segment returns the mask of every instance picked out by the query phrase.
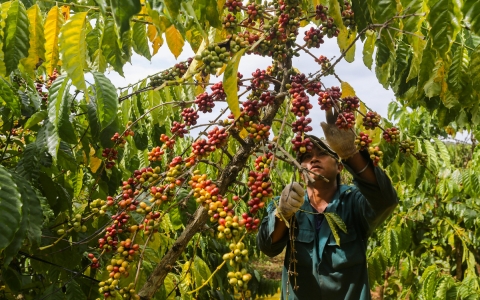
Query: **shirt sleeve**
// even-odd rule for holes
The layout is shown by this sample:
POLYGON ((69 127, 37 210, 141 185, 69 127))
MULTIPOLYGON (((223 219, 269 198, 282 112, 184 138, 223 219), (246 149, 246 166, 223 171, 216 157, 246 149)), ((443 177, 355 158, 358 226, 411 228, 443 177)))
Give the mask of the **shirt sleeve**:
POLYGON ((270 202, 267 208, 267 214, 262 221, 258 231, 257 238, 257 245, 261 251, 269 257, 273 257, 281 253, 286 246, 288 241, 288 233, 279 241, 273 244, 271 236, 274 230, 275 226, 275 214, 274 216, 275 207, 273 202, 277 200, 275 199, 270 202))
POLYGON ((380 167, 374 167, 374 170, 378 185, 372 184, 365 181, 358 175, 353 172, 348 166, 344 167, 353 175, 354 183, 358 187, 359 192, 356 196, 357 209, 354 210, 358 212, 360 218, 360 222, 367 236, 370 236, 376 228, 390 216, 398 204, 398 197, 389 177, 380 167))

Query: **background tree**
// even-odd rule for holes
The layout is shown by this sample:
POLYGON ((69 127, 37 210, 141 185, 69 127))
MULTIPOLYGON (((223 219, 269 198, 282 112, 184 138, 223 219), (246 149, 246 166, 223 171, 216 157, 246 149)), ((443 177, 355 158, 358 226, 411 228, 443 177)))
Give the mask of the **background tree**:
MULTIPOLYGON (((480 55, 480 5, 476 0, 398 1, 279 0, 270 2, 145 0, 77 1, 66 3, 55 1, 1 1, 0 114, 0 255, 2 266, 0 294, 7 299, 94 299, 98 297, 134 299, 213 299, 249 298, 275 292, 278 285, 265 279, 249 265, 249 257, 256 255, 254 234, 267 202, 300 172, 292 157, 293 151, 307 152, 313 145, 303 134, 311 130, 308 113, 316 99, 321 109, 335 108, 341 112, 337 125, 358 132, 358 147, 367 149, 376 164, 381 164, 391 176, 401 199, 401 206, 371 240, 368 255, 371 286, 380 298, 405 299, 475 299, 479 297, 479 249, 478 232, 479 159, 475 150, 479 119, 480 55), (358 39, 363 40, 363 60, 368 69, 374 65, 379 82, 395 92, 397 100, 390 103, 388 121, 367 107, 334 69, 340 60, 353 61, 358 39), (150 59, 165 42, 176 58, 187 41, 197 55, 193 57, 118 91, 105 74, 110 68, 122 75, 134 52, 150 59), (248 54, 272 58, 272 66, 249 75, 237 73, 240 60, 248 61, 248 54), (306 75, 292 65, 292 57, 300 55, 318 64, 318 72, 306 75), (337 38, 340 53, 333 59, 319 55, 324 39, 337 38), (472 145, 445 143, 444 138, 464 130, 472 135, 472 145), (211 113, 215 103, 228 103, 210 123, 200 124, 199 114, 211 113), (320 81, 328 75, 339 79, 339 86, 327 87, 320 81), (186 133, 200 127, 201 134, 195 138, 186 133), (210 83, 214 75, 223 75, 222 82, 210 83)), ((330 226, 342 231, 342 221, 327 215, 330 226)))

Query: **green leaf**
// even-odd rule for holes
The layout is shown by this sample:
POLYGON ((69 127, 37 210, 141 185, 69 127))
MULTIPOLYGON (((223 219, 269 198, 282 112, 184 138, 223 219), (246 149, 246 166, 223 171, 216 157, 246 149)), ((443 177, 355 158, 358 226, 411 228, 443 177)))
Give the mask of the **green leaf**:
POLYGON ((436 170, 438 169, 438 159, 436 151, 432 144, 428 141, 425 141, 424 145, 425 147, 426 152, 428 156, 428 166, 433 169, 436 170))
MULTIPOLYGON (((420 14, 424 12, 424 0, 400 0, 403 7, 403 14, 417 14, 418 16, 412 17, 407 17, 402 19, 403 27, 404 30, 410 32, 417 32, 422 24, 422 20, 424 17, 419 16, 420 14), (408 7, 408 12, 407 10, 408 7)), ((417 37, 412 37, 413 39, 417 39, 417 37)))
POLYGON ((130 30, 130 19, 136 14, 140 13, 141 9, 141 4, 140 0, 111 0, 112 13, 115 18, 116 23, 120 30, 120 35, 129 30, 130 30))
POLYGON ((438 271, 435 264, 431 266, 427 267, 427 268, 422 275, 422 279, 421 280, 422 284, 422 288, 421 291, 424 298, 425 299, 433 299, 433 296, 435 292, 435 287, 436 287, 438 271))
POLYGON ((87 53, 86 34, 87 12, 76 12, 62 28, 60 32, 59 45, 60 52, 62 56, 62 67, 69 76, 75 86, 80 90, 86 92, 87 91, 84 75, 84 69, 87 67, 86 62, 87 53))
POLYGON ((43 215, 40 201, 29 183, 23 178, 17 175, 12 177, 17 185, 19 191, 21 195, 22 204, 22 217, 19 229, 16 233, 14 238, 10 245, 5 250, 4 265, 8 265, 19 250, 21 248, 26 235, 27 235, 30 242, 39 245, 42 232, 43 215))
POLYGON ((82 290, 79 284, 75 281, 70 281, 66 286, 66 292, 67 300, 85 300, 88 298, 87 297, 82 290))
POLYGON ((376 54, 376 67, 381 67, 386 63, 387 63, 389 59, 391 54, 390 50, 385 44, 382 40, 376 40, 377 51, 376 54))
POLYGON ((107 17, 105 21, 104 29, 101 43, 102 47, 101 49, 106 60, 113 68, 117 72, 123 77, 123 66, 126 61, 123 56, 123 55, 115 28, 115 23, 112 17, 107 17))
POLYGON ((118 109, 118 100, 115 86, 111 82, 104 74, 97 72, 92 72, 95 82, 97 116, 101 126, 101 131, 113 122, 112 121, 116 118, 118 109))
POLYGON ((29 23, 26 10, 23 4, 19 1, 12 1, 11 5, 9 9, 4 30, 4 41, 3 46, 4 58, 7 75, 16 69, 21 59, 27 57, 30 45, 29 36, 29 23))
POLYGON ((181 4, 182 1, 178 0, 165 0, 164 3, 167 8, 170 15, 173 19, 176 19, 179 13, 180 8, 181 4))
POLYGON ((363 54, 363 61, 365 65, 366 66, 370 69, 371 69, 373 62, 373 54, 375 47, 376 36, 376 32, 372 30, 367 30, 366 33, 367 38, 364 43, 363 54))
POLYGON ((367 5, 365 5, 365 2, 361 0, 353 0, 351 1, 352 5, 352 8, 355 13, 354 15, 354 19, 357 25, 359 31, 363 29, 368 25, 373 23, 371 19, 370 13, 367 5))
POLYGON ((410 70, 406 79, 406 83, 412 79, 417 77, 419 73, 419 70, 422 59, 423 53, 423 51, 426 45, 426 42, 422 39, 415 38, 411 43, 411 48, 413 57, 410 66, 410 70))
POLYGON ((470 58, 468 54, 467 49, 462 45, 457 47, 456 51, 453 57, 452 62, 449 69, 447 81, 449 90, 453 93, 457 95, 461 93, 465 89, 468 82, 468 69, 470 58))
MULTIPOLYGON (((365 1, 367 2, 370 12, 371 13, 373 22, 378 23, 383 23, 387 20, 394 16, 397 12, 396 1, 384 0, 369 0, 365 1)), ((381 33, 384 34, 389 35, 386 33, 381 33)))
POLYGON ((33 114, 27 121, 24 126, 25 129, 29 129, 45 119, 48 115, 47 111, 42 110, 44 111, 39 111, 33 114))
POLYGON ((478 84, 480 81, 480 45, 475 48, 471 55, 471 59, 469 67, 469 74, 473 83, 473 88, 477 95, 480 95, 480 84, 478 84))
POLYGON ((10 85, 4 78, 0 78, 0 100, 3 105, 5 105, 10 108, 15 116, 20 116, 21 110, 21 106, 20 101, 17 95, 12 89, 10 85))
POLYGON ((77 139, 74 128, 70 120, 70 112, 71 98, 69 92, 70 86, 71 86, 66 74, 65 74, 58 77, 54 82, 49 90, 48 105, 48 114, 50 123, 54 126, 54 130, 57 132, 59 137, 72 145, 77 142, 77 139))
POLYGON ((221 14, 221 9, 219 13, 217 1, 218 2, 222 2, 221 1, 213 0, 206 0, 206 18, 211 26, 216 28, 218 29, 222 29, 221 14))
POLYGON ((143 56, 149 60, 150 60, 152 56, 151 55, 148 43, 146 27, 145 23, 137 22, 133 25, 133 48, 135 52, 143 56))
POLYGON ((470 30, 478 36, 480 36, 480 2, 476 0, 465 0, 463 6, 464 22, 467 23, 470 30))
POLYGON ((449 167, 450 165, 450 156, 448 152, 448 150, 446 146, 443 142, 436 138, 433 138, 438 149, 438 152, 441 158, 444 162, 445 166, 449 167))
POLYGON ((150 109, 153 109, 150 113, 153 123, 154 124, 159 124, 163 123, 164 119, 161 118, 161 106, 158 106, 162 103, 160 91, 159 91, 152 90, 148 91, 148 96, 150 109))
POLYGON ((231 111, 236 119, 240 115, 240 111, 238 95, 237 76, 238 71, 238 67, 240 60, 244 53, 245 53, 246 49, 241 49, 243 50, 238 51, 227 64, 224 74, 223 84, 224 90, 227 96, 226 100, 231 111))
POLYGON ((29 28, 29 38, 30 44, 28 52, 28 57, 21 60, 21 62, 29 74, 33 76, 36 65, 40 63, 45 60, 45 42, 42 13, 40 8, 37 3, 27 10, 27 13, 30 25, 29 28))
POLYGON ((78 168, 77 174, 75 176, 73 182, 74 194, 73 192, 74 197, 78 197, 80 194, 82 190, 83 181, 84 175, 83 170, 82 168, 78 168))
POLYGON ((417 94, 419 97, 424 95, 424 89, 425 84, 430 78, 432 74, 432 70, 435 68, 435 64, 437 55, 434 49, 432 49, 431 42, 427 42, 427 44, 422 54, 421 61, 419 68, 417 86, 417 94))
POLYGON ((21 210, 22 212, 22 202, 21 195, 16 184, 13 179, 12 175, 0 164, 0 220, 2 220, 0 224, 0 251, 6 248, 12 241, 16 233, 19 229, 19 227, 22 217, 21 210))
POLYGON ((460 10, 459 2, 448 0, 429 0, 430 11, 427 17, 427 19, 431 27, 429 34, 433 47, 437 52, 438 55, 445 59, 461 27, 460 24, 462 17, 460 10))
MULTIPOLYGON (((193 274, 197 287, 198 287, 211 276, 211 272, 207 265, 199 256, 195 256, 194 262, 192 268, 193 274)), ((210 285, 212 285, 212 281, 210 281, 210 285)))
POLYGON ((51 75, 53 71, 57 66, 59 58, 59 48, 58 44, 60 32, 64 21, 64 18, 58 6, 53 6, 49 12, 46 19, 44 27, 44 34, 46 42, 45 47, 46 52, 45 55, 45 60, 46 74, 51 75))

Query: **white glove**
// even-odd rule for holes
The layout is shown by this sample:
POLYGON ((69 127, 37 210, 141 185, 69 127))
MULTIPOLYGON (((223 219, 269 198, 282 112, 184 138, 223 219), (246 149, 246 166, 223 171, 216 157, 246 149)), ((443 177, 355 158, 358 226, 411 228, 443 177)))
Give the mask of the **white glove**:
POLYGON ((281 214, 288 221, 304 203, 304 190, 301 185, 297 182, 292 182, 294 183, 289 184, 284 188, 280 197, 279 203, 275 213, 278 217, 281 214))
POLYGON ((350 130, 339 129, 335 123, 338 116, 338 112, 332 113, 331 109, 326 110, 326 115, 327 123, 323 122, 320 124, 324 132, 324 134, 329 146, 336 152, 341 159, 345 160, 355 155, 358 151, 354 142, 356 137, 354 131, 349 129, 350 130))

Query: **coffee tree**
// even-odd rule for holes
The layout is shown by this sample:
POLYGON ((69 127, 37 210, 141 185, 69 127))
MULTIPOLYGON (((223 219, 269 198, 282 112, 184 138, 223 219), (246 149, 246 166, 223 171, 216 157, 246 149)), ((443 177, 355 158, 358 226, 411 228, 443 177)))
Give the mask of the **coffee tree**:
MULTIPOLYGON (((215 1, 91 0, 68 2, 19 0, 2 2, 1 10, 0 113, 0 258, 2 265, 0 293, 4 299, 178 299, 248 299, 276 292, 278 284, 264 278, 250 264, 250 258, 259 255, 254 236, 268 202, 301 172, 308 181, 311 176, 294 161, 295 154, 312 150, 313 144, 305 135, 312 127, 311 109, 338 110, 337 127, 357 132, 357 148, 368 151, 374 164, 385 167, 396 187, 402 204, 370 241, 368 257, 371 288, 382 299, 476 299, 480 296, 478 238, 479 154, 475 150, 479 119, 480 55, 480 4, 475 0, 340 1, 336 0, 215 1), (353 61, 358 40, 363 40, 363 61, 369 69, 374 65, 379 83, 395 92, 397 100, 390 103, 388 120, 368 108, 334 69, 341 60, 353 61), (123 76, 123 67, 135 53, 150 59, 164 43, 177 58, 187 41, 196 55, 124 88, 116 88, 105 73, 111 69, 123 76), (257 69, 253 74, 240 74, 237 67, 255 54, 272 60, 266 70, 257 69), (315 73, 305 74, 291 63, 294 56, 301 56, 319 65, 315 73), (340 48, 336 58, 322 56, 322 45, 326 39, 336 39, 340 48), (467 131, 472 137, 471 145, 446 143, 443 138, 467 131), (339 80, 338 86, 325 86, 321 79, 331 75, 339 80), (190 130, 201 130, 197 137, 190 130)), ((326 217, 336 238, 344 223, 333 214, 326 217)))

